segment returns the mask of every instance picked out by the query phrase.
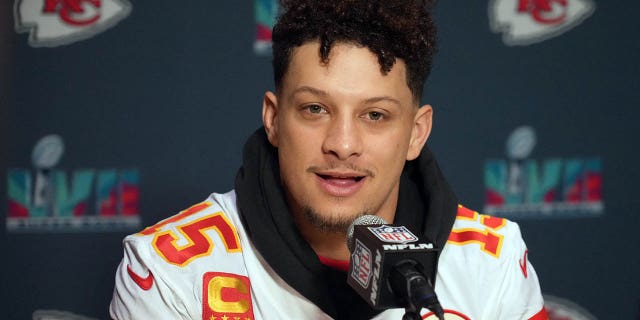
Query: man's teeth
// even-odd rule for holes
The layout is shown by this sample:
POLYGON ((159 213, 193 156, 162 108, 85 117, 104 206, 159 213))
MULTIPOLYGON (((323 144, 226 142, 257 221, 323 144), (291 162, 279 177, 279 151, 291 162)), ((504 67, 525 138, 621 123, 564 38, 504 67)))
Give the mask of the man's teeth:
POLYGON ((360 181, 361 180, 365 177, 361 176, 339 176, 321 175, 320 176, 324 179, 340 179, 360 181))

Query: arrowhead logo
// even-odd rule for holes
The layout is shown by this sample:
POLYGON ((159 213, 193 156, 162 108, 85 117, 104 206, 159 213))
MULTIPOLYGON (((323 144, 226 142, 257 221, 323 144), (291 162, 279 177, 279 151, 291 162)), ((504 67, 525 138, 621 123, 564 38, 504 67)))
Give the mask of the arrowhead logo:
POLYGON ((493 32, 503 34, 503 42, 510 46, 531 44, 541 42, 560 35, 575 27, 592 15, 595 10, 595 5, 592 0, 491 0, 489 4, 489 15, 490 25, 493 32))
POLYGON ((127 265, 127 271, 132 280, 142 289, 146 291, 150 290, 153 285, 154 279, 153 275, 149 269, 147 277, 143 277, 137 274, 131 269, 129 265, 127 265))
POLYGON ((130 14, 132 8, 128 0, 15 0, 14 7, 15 28, 18 33, 29 33, 29 45, 33 47, 54 47, 69 44, 92 37, 114 26, 130 14))

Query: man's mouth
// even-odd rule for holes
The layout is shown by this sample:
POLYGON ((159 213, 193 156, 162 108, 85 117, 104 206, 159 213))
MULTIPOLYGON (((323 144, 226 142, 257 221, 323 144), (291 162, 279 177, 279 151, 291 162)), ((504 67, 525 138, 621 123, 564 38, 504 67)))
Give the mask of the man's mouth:
POLYGON ((326 172, 316 172, 317 180, 321 189, 330 196, 339 197, 346 197, 354 194, 363 186, 367 176, 360 173, 348 173, 326 172))
POLYGON ((343 176, 339 175, 321 174, 317 174, 319 177, 325 180, 334 180, 337 182, 344 180, 346 182, 353 181, 358 182, 362 180, 365 176, 343 176))

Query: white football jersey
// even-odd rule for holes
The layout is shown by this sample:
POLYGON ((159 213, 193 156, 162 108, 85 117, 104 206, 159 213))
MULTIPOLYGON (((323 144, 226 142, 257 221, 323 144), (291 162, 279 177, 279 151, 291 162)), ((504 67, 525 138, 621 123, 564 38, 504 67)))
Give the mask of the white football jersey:
MULTIPOLYGON (((248 238, 237 209, 235 192, 212 194, 207 200, 124 239, 124 257, 117 270, 114 294, 109 308, 113 319, 201 319, 205 320, 296 319, 332 319, 327 314, 284 282, 261 257, 248 238)), ((536 273, 527 259, 527 250, 517 225, 504 219, 482 215, 460 206, 449 240, 440 257, 435 290, 448 319, 496 320, 501 319, 547 319, 536 273)), ((402 319, 404 309, 391 309, 378 314, 374 319, 402 319)), ((422 319, 438 319, 425 308, 422 319)))

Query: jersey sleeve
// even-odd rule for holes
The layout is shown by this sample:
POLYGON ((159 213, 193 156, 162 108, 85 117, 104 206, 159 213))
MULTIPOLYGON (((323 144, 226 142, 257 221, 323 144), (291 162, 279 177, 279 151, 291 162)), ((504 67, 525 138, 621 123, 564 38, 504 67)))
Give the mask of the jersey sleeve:
POLYGON ((124 239, 124 256, 116 272, 114 292, 109 311, 112 318, 117 320, 132 319, 188 319, 181 305, 181 301, 172 289, 171 284, 167 283, 160 270, 153 266, 151 254, 143 241, 139 241, 136 235, 131 235, 124 239))
MULTIPOLYGON (((226 286, 210 287, 213 274, 234 273, 238 279, 246 275, 239 237, 232 221, 228 218, 222 205, 225 195, 217 195, 190 207, 135 234, 127 236, 123 241, 124 256, 116 272, 114 292, 110 307, 110 314, 113 319, 210 319, 211 303, 227 298, 219 295, 226 286), (210 300, 212 291, 214 295, 210 300)), ((229 305, 223 304, 223 309, 229 305)))
POLYGON ((544 320, 548 319, 544 307, 544 303, 537 275, 533 267, 528 258, 529 252, 521 235, 519 227, 516 223, 509 222, 510 226, 504 237, 513 242, 510 246, 505 246, 505 256, 502 262, 502 279, 497 280, 498 283, 495 300, 500 307, 496 312, 497 319, 501 319, 544 320))
POLYGON ((543 300, 537 275, 528 258, 529 252, 522 237, 519 226, 515 223, 503 218, 484 215, 460 206, 457 217, 446 245, 442 252, 438 266, 438 278, 435 289, 444 308, 463 313, 468 319, 514 320, 547 320, 543 300))

